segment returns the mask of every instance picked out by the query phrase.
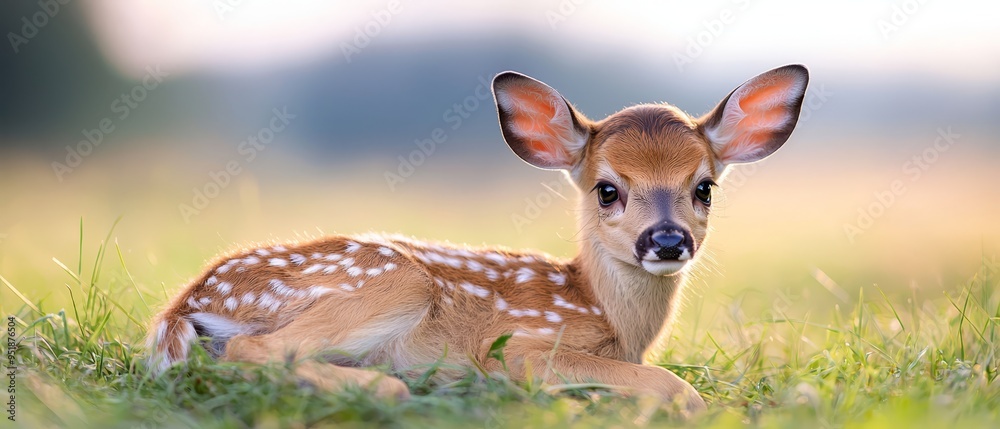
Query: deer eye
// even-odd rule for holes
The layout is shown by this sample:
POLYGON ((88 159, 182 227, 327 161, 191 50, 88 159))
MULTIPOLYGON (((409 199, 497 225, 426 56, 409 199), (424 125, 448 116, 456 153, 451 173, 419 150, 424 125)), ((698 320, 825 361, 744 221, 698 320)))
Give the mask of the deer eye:
POLYGON ((613 185, 605 183, 600 183, 595 187, 598 192, 598 200, 601 206, 606 207, 611 205, 619 199, 619 194, 617 189, 613 185))
POLYGON ((694 194, 696 198, 706 206, 711 206, 711 190, 712 186, 715 186, 715 183, 709 180, 707 180, 698 184, 695 190, 694 194))

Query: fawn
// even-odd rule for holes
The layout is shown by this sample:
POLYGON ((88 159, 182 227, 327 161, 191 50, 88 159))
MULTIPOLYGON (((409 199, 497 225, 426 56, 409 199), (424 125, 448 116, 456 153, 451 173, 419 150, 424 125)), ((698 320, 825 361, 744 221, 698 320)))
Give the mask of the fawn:
MULTIPOLYGON (((588 120, 551 87, 522 74, 507 71, 494 77, 493 87, 503 138, 516 155, 534 167, 566 171, 578 189, 588 191, 580 203, 582 238, 579 255, 566 261, 539 253, 430 243, 386 235, 344 236, 240 250, 217 259, 154 320, 149 330, 150 366, 155 374, 184 359, 200 336, 208 353, 223 360, 262 363, 277 361, 295 362, 295 375, 320 389, 337 390, 349 385, 371 388, 376 395, 406 398, 410 393, 401 379, 362 368, 384 364, 400 372, 441 360, 452 365, 441 368, 478 368, 493 372, 504 370, 499 361, 488 357, 490 346, 500 335, 511 334, 504 351, 509 376, 517 381, 535 377, 549 383, 594 381, 678 402, 695 412, 706 405, 693 386, 666 369, 641 364, 644 352, 675 315, 687 272, 705 240, 713 189, 728 165, 758 161, 774 152, 787 140, 797 121, 809 77, 805 66, 789 65, 763 73, 740 85, 709 113, 697 119, 668 104, 633 105, 600 121, 588 120)), ((465 371, 441 369, 434 376, 442 382, 464 376, 465 371)))

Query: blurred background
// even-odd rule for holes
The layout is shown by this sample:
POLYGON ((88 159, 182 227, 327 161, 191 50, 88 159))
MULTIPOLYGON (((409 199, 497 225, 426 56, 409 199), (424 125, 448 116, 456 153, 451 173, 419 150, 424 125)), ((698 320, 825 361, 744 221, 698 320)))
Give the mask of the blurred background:
MULTIPOLYGON (((576 248, 575 192, 560 174, 533 169, 516 158, 503 143, 486 83, 500 70, 517 70, 547 82, 594 120, 639 102, 669 102, 696 116, 708 111, 743 80, 786 63, 806 63, 812 78, 799 126, 783 149, 764 162, 732 171, 713 214, 710 256, 698 271, 680 326, 689 328, 726 312, 756 318, 770 312, 827 314, 834 305, 854 305, 862 288, 878 288, 915 305, 958 289, 996 254, 1000 236, 1000 25, 1000 2, 846 1, 821 3, 775 0, 601 3, 583 0, 479 2, 182 0, 166 2, 111 0, 2 2, 0 24, 6 43, 0 53, 0 275, 36 299, 65 303, 68 277, 53 260, 77 268, 82 222, 84 267, 91 267, 99 244, 118 216, 123 217, 112 235, 136 283, 157 302, 198 273, 205 261, 219 252, 252 242, 310 238, 326 233, 386 231, 455 242, 537 248, 558 256, 572 256, 576 248)), ((15 310, 10 290, 3 288, 5 312, 15 310)), ((120 265, 113 246, 105 264, 120 265)), ((129 282, 120 271, 111 281, 129 282)))

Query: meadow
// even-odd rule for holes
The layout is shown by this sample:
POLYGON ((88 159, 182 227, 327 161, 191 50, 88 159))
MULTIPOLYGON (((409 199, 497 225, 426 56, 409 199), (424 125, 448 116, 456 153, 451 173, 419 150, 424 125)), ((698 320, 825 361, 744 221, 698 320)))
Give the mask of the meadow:
POLYGON ((0 286, 4 319, 10 318, 18 345, 4 366, 16 365, 16 427, 437 427, 619 427, 676 426, 709 427, 996 427, 1000 421, 997 353, 1000 349, 1000 264, 995 260, 998 232, 996 191, 969 189, 970 179, 995 176, 985 158, 968 152, 943 159, 853 238, 844 231, 900 173, 877 157, 845 166, 824 154, 797 152, 793 145, 757 169, 745 169, 723 182, 724 197, 713 215, 709 253, 693 273, 681 315, 648 359, 690 380, 710 405, 707 414, 690 417, 648 398, 622 398, 601 387, 508 382, 502 375, 484 376, 471 371, 466 379, 449 385, 433 385, 423 377, 406 380, 415 396, 408 402, 378 401, 361 391, 327 395, 298 386, 285 366, 261 368, 214 362, 202 355, 158 378, 150 378, 140 362, 146 322, 212 255, 238 244, 302 239, 323 234, 380 230, 455 242, 539 249, 558 256, 571 256, 575 248, 574 193, 559 175, 532 170, 511 156, 484 168, 434 158, 395 191, 387 190, 378 160, 328 168, 274 155, 237 177, 198 214, 186 220, 177 209, 220 163, 168 152, 108 148, 62 182, 55 180, 45 158, 15 153, 1 161, 0 286), (810 165, 802 157, 828 161, 810 165))

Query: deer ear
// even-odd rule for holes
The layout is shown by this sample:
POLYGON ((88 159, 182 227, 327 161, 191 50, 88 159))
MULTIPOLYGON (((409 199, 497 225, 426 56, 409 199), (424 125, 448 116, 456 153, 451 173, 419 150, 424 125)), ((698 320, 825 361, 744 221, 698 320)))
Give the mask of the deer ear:
POLYGON ((789 137, 797 122, 809 78, 807 69, 801 65, 788 65, 761 74, 742 84, 731 93, 710 113, 699 119, 699 123, 715 154, 722 164, 747 163, 761 160, 777 150, 789 137))
POLYGON ((575 110, 558 92, 541 82, 522 74, 507 71, 499 74, 494 78, 492 86, 497 106, 502 133, 507 144, 521 159, 537 167, 545 169, 573 169, 582 158, 584 148, 590 136, 590 128, 589 121, 575 110))

